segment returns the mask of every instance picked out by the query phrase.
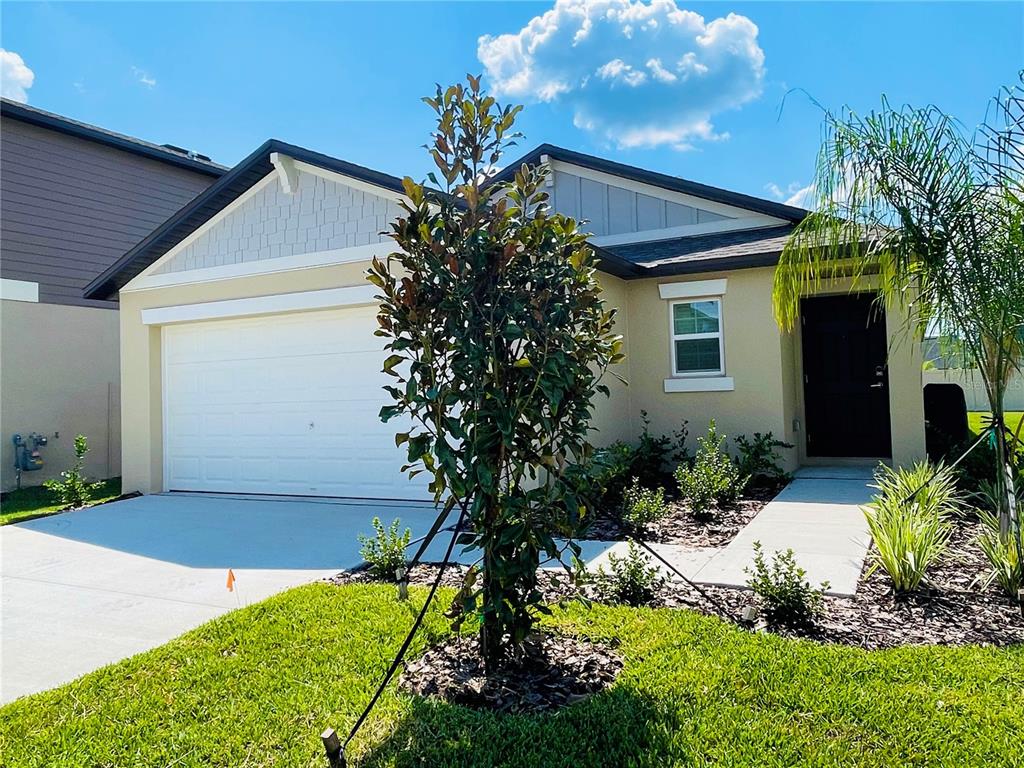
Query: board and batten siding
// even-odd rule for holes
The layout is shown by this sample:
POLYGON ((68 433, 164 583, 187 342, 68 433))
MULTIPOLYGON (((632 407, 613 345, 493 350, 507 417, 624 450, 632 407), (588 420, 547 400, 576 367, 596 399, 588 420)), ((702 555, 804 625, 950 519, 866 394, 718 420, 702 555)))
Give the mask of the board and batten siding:
POLYGON ((155 275, 339 249, 381 242, 386 238, 380 234, 401 213, 397 202, 311 173, 299 173, 297 189, 292 193, 283 192, 276 176, 270 179, 251 197, 154 270, 155 275))
POLYGON ((45 303, 103 307, 115 306, 110 302, 86 300, 81 294, 88 283, 215 180, 215 176, 192 171, 94 142, 5 117, 0 128, 0 275, 5 278, 39 283, 39 301, 45 303))
POLYGON ((579 176, 565 171, 556 170, 553 175, 554 183, 550 191, 552 208, 557 212, 575 219, 587 221, 585 229, 596 236, 612 235, 653 230, 723 220, 729 217, 579 176))

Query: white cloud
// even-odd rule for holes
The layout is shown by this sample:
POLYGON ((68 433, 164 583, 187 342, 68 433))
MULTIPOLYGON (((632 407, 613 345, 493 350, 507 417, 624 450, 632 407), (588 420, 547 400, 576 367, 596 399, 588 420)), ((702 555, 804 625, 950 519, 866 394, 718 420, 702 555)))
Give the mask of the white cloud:
POLYGON ((722 140, 728 135, 715 131, 713 117, 759 97, 764 79, 764 54, 757 41, 758 29, 747 17, 731 13, 708 22, 699 14, 679 8, 673 0, 557 0, 554 8, 532 19, 517 33, 481 36, 477 53, 496 96, 527 101, 564 103, 572 108, 574 124, 622 147, 670 145, 680 149, 691 149, 694 141, 722 140))
POLYGON ((151 89, 157 85, 156 79, 143 69, 133 66, 131 69, 132 73, 136 80, 136 81, 147 88, 151 89))
POLYGON ((785 200, 785 204, 802 208, 811 208, 815 200, 816 187, 813 183, 799 189, 794 192, 785 200))
POLYGON ((27 91, 33 84, 35 77, 34 73, 25 63, 19 54, 0 48, 0 95, 18 102, 27 103, 28 99, 27 91))
POLYGON ((798 182, 792 182, 784 189, 774 182, 770 182, 764 186, 770 196, 789 205, 804 208, 808 208, 814 203, 816 190, 816 186, 812 183, 805 186, 798 182))

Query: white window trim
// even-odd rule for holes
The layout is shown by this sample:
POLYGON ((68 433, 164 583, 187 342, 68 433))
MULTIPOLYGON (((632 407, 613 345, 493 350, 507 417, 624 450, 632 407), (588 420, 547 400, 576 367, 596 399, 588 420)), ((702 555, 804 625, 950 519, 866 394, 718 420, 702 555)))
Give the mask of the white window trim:
POLYGON ((370 285, 302 292, 153 308, 141 310, 142 324, 160 326, 168 324, 284 313, 370 305, 377 303, 376 294, 377 288, 370 285))
POLYGON ((38 303, 39 299, 39 284, 35 282, 4 278, 0 278, 0 299, 33 303, 38 303))
POLYGON ((724 327, 722 305, 722 299, 718 296, 707 296, 703 297, 693 297, 669 302, 669 311, 671 358, 671 377, 687 379, 723 377, 725 372, 724 327), (719 342, 720 366, 717 371, 680 372, 677 368, 676 345, 676 340, 697 340, 717 338, 719 342), (717 332, 706 332, 690 334, 676 334, 674 328, 674 306, 709 301, 717 302, 718 308, 718 320, 719 328, 717 332))
POLYGON ((716 279, 712 280, 697 280, 659 284, 659 294, 662 299, 673 299, 715 297, 720 297, 725 295, 727 291, 727 279, 716 279))
POLYGON ((686 392, 703 392, 734 391, 735 386, 733 377, 681 377, 664 379, 664 389, 665 393, 686 392))

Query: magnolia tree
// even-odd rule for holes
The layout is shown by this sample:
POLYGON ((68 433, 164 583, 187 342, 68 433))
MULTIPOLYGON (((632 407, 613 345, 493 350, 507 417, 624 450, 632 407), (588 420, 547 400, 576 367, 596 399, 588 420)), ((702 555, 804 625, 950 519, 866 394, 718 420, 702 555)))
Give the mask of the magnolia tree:
POLYGON ((613 332, 613 311, 605 309, 595 275, 594 256, 577 222, 548 209, 545 168, 520 167, 510 181, 493 182, 503 151, 515 142, 514 122, 520 107, 501 107, 481 90, 478 78, 469 77, 468 86, 454 85, 424 100, 438 116, 428 149, 437 170, 428 177, 436 190, 405 178, 403 212, 390 233, 399 249, 384 261, 374 260, 368 279, 381 289, 378 335, 387 339, 384 372, 396 379, 387 389, 395 403, 381 409, 382 420, 405 415, 414 426, 395 440, 408 448, 408 473, 429 472, 435 500, 462 511, 461 543, 481 553, 479 561, 469 571, 455 608, 459 619, 479 622, 482 653, 488 669, 494 669, 530 632, 538 613, 546 612, 536 575, 542 560, 557 560, 573 571, 579 552, 575 545, 557 543, 575 532, 589 503, 579 467, 589 453, 587 438, 595 395, 609 391, 600 381, 610 365, 622 359, 620 339, 613 332))
POLYGON ((1002 535, 1012 538, 1020 562, 1024 562, 1013 484, 1013 455, 1007 443, 1016 439, 1004 423, 1004 399, 1011 377, 1021 372, 1024 354, 1024 100, 1020 88, 1007 88, 993 100, 985 123, 972 135, 935 107, 894 109, 884 102, 882 109, 864 116, 848 113, 827 116, 815 185, 817 196, 815 209, 796 229, 784 249, 775 275, 775 313, 782 328, 791 328, 798 317, 800 297, 834 279, 852 280, 854 287, 878 291, 880 300, 901 306, 909 319, 907 334, 918 339, 926 329, 938 331, 944 341, 977 370, 987 394, 993 418, 993 438, 997 461, 991 473, 1002 535))

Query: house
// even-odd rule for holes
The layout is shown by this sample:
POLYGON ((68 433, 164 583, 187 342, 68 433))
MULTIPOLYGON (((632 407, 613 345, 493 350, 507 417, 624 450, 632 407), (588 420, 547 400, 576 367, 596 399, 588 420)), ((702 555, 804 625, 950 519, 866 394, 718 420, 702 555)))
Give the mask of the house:
POLYGON ((0 375, 2 438, 2 490, 9 490, 17 483, 12 435, 36 433, 48 439, 39 452, 44 463, 38 471, 23 472, 23 484, 38 484, 72 465, 74 435, 84 433, 90 440, 87 470, 92 477, 115 477, 120 472, 119 331, 116 297, 89 300, 83 297, 84 286, 158 225, 223 174, 226 169, 203 157, 169 146, 151 144, 5 99, 0 106, 0 320, 2 330, 0 375))
MULTIPOLYGON (((178 490, 395 498, 423 497, 426 489, 401 475, 402 454, 393 443, 397 425, 379 423, 382 352, 375 329, 375 289, 363 279, 369 258, 390 252, 390 240, 380 234, 399 211, 400 179, 272 139, 263 145, 94 280, 85 292, 93 301, 121 297, 123 469, 126 487, 147 492, 178 490)), ((726 434, 770 432, 796 446, 785 455, 786 466, 886 460, 902 465, 925 455, 919 346, 891 344, 902 319, 873 313, 871 299, 841 291, 806 299, 801 327, 793 334, 780 333, 772 317, 772 271, 788 234, 806 211, 543 144, 522 160, 551 167, 550 192, 555 210, 589 221, 608 303, 617 306, 627 359, 618 372, 630 383, 596 405, 597 443, 637 437, 642 411, 649 413, 653 430, 669 432, 686 419, 692 432, 702 432, 712 417, 726 434)))

